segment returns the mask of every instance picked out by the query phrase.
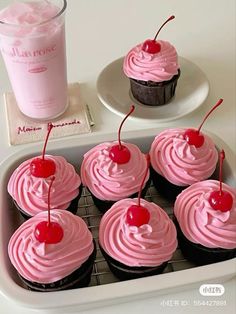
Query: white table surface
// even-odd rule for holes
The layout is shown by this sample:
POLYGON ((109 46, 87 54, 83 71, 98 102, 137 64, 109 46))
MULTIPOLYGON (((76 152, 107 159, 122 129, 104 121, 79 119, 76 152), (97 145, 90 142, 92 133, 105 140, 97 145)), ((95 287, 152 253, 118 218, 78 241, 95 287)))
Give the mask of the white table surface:
MULTIPOLYGON (((91 135, 85 135, 77 136, 80 142, 86 141, 86 136, 103 136, 106 140, 106 134, 113 133, 120 122, 121 118, 112 113, 99 102, 96 92, 96 80, 98 75, 105 66, 114 60, 124 55, 131 47, 147 38, 152 37, 159 25, 173 13, 176 17, 175 21, 162 30, 160 37, 169 41, 174 44, 179 54, 197 64, 206 74, 210 82, 210 93, 205 103, 196 111, 176 121, 158 124, 158 126, 170 127, 181 126, 198 126, 203 116, 219 98, 225 99, 222 107, 217 109, 205 124, 204 129, 214 133, 226 142, 236 154, 236 108, 235 104, 236 68, 236 52, 235 25, 236 5, 234 0, 204 0, 200 1, 192 0, 120 0, 116 1, 102 0, 68 0, 68 6, 66 20, 68 75, 69 82, 79 81, 82 85, 82 93, 86 101, 92 108, 96 124, 91 135)), ((223 307, 211 306, 202 306, 198 307, 193 305, 194 300, 201 299, 197 288, 177 294, 163 295, 157 298, 137 301, 94 310, 87 313, 146 313, 156 313, 160 311, 167 313, 213 313, 223 311, 230 313, 234 313, 236 309, 236 292, 234 279, 224 283, 226 293, 219 299, 226 300, 227 305, 223 307), (189 300, 191 305, 186 307, 182 305, 162 305, 162 300, 189 300)), ((1 128, 0 147, 0 161, 19 150, 24 149, 25 145, 15 146, 9 146, 7 136, 7 129, 3 99, 0 97, 0 124, 1 128)), ((13 312, 25 314, 39 312, 21 308, 5 299, 0 295, 0 312, 4 314, 13 312)), ((157 124, 149 121, 137 122, 128 120, 123 132, 142 129, 146 130, 155 128, 157 124)), ((0 57, 0 94, 11 89, 7 74, 2 60, 0 57)), ((69 313, 76 313, 76 309, 71 309, 69 313)))

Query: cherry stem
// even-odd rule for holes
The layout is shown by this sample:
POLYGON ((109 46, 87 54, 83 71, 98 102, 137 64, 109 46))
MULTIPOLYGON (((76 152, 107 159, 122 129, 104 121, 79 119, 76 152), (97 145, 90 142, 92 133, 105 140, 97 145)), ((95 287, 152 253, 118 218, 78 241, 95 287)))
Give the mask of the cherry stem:
POLYGON ((53 183, 55 179, 55 177, 54 175, 51 179, 50 186, 49 184, 48 197, 48 224, 46 225, 50 226, 51 221, 50 220, 50 212, 51 208, 50 203, 50 198, 51 188, 53 183))
POLYGON ((225 153, 223 149, 222 149, 220 153, 220 161, 219 170, 219 174, 220 190, 220 197, 222 194, 222 175, 223 161, 225 158, 225 153))
POLYGON ((147 164, 145 173, 142 181, 140 187, 138 195, 138 206, 140 206, 141 195, 143 187, 148 171, 150 164, 150 156, 148 153, 146 156, 147 164))
POLYGON ((47 144, 50 133, 53 127, 53 124, 50 123, 48 126, 48 131, 45 141, 42 154, 42 160, 46 159, 45 158, 45 156, 46 148, 47 144))
POLYGON ((130 110, 129 112, 125 117, 121 123, 118 131, 118 135, 119 149, 120 151, 122 148, 121 141, 120 137, 121 129, 125 121, 133 111, 134 111, 135 107, 136 106, 132 105, 130 110))
POLYGON ((202 126, 211 113, 223 102, 223 99, 219 99, 218 101, 213 107, 207 114, 203 120, 197 131, 199 133, 202 126))
POLYGON ((162 25, 157 32, 153 40, 155 41, 162 28, 163 28, 165 24, 169 22, 171 20, 175 18, 175 16, 173 15, 169 17, 162 25))

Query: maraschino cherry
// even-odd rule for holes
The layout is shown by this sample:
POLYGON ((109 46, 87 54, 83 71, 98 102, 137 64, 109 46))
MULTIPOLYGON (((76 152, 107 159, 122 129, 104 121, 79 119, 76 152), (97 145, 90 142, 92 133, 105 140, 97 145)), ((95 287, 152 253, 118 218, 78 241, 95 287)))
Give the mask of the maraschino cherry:
POLYGON ((53 182, 55 179, 55 177, 52 177, 51 180, 49 187, 48 194, 48 220, 39 222, 35 228, 34 234, 36 239, 41 243, 50 244, 54 244, 58 243, 62 240, 63 236, 63 230, 61 226, 56 222, 51 222, 50 217, 50 195, 51 189, 53 182))
POLYGON ((48 129, 48 131, 44 145, 43 151, 42 154, 42 158, 40 158, 38 157, 33 159, 30 164, 30 172, 33 176, 42 178, 46 178, 50 176, 55 174, 56 168, 56 166, 53 160, 49 159, 45 159, 45 155, 46 147, 48 141, 49 135, 53 127, 53 125, 51 124, 49 124, 48 129))
POLYGON ((197 148, 201 147, 203 145, 204 141, 204 135, 200 133, 200 130, 204 123, 208 117, 223 101, 223 99, 219 99, 219 100, 207 114, 203 120, 201 124, 198 129, 187 129, 184 134, 184 138, 188 143, 189 145, 193 145, 197 148))
POLYGON ((128 208, 126 216, 126 221, 129 225, 133 226, 140 227, 140 226, 148 223, 150 219, 150 214, 148 210, 144 207, 140 205, 141 194, 142 190, 148 171, 150 163, 150 157, 151 156, 147 155, 147 167, 145 172, 144 177, 141 184, 138 196, 138 203, 137 205, 133 205, 128 208))
POLYGON ((157 32, 154 38, 155 39, 149 39, 144 42, 142 46, 142 50, 149 53, 154 54, 160 52, 161 48, 161 46, 160 44, 156 39, 161 30, 164 26, 167 23, 171 20, 175 18, 175 17, 176 16, 172 15, 164 22, 157 32))
POLYGON ((136 108, 132 105, 130 110, 121 123, 118 132, 118 140, 119 144, 115 145, 112 146, 109 152, 109 156, 111 159, 113 161, 119 164, 124 164, 129 162, 131 156, 130 153, 129 149, 124 145, 121 144, 120 136, 121 130, 122 127, 125 121, 134 110, 136 108))
POLYGON ((229 211, 232 207, 233 203, 233 199, 232 195, 228 192, 227 191, 223 191, 222 186, 222 169, 223 161, 225 158, 225 153, 223 149, 220 153, 220 157, 219 176, 219 183, 220 181, 219 189, 220 190, 216 191, 211 192, 211 193, 208 200, 210 204, 213 209, 222 211, 223 212, 229 211))

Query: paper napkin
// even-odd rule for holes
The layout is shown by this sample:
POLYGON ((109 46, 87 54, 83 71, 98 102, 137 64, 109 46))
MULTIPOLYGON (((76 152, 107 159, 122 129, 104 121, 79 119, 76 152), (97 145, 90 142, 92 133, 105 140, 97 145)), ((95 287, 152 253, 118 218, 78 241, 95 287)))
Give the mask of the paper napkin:
POLYGON ((44 140, 47 132, 48 123, 52 123, 54 127, 50 135, 50 138, 58 138, 78 134, 88 133, 91 132, 91 126, 94 124, 91 112, 88 106, 84 101, 81 95, 79 83, 73 83, 68 85, 69 104, 65 113, 54 120, 45 122, 39 122, 27 117, 21 113, 18 107, 13 93, 11 92, 4 93, 4 98, 6 109, 8 128, 8 136, 10 145, 15 145, 29 143, 44 140))

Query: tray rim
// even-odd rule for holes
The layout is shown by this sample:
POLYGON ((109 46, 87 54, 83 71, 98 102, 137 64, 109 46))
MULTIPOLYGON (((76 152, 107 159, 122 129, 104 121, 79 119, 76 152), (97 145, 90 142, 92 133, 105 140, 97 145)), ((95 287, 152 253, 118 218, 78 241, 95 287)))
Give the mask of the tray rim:
MULTIPOLYGON (((235 276, 235 264, 236 258, 222 262, 169 273, 162 274, 145 278, 90 287, 79 289, 65 291, 45 293, 42 293, 29 291, 17 285, 10 276, 7 269, 7 262, 4 258, 4 254, 0 254, 0 263, 2 267, 2 271, 0 275, 0 293, 6 298, 26 308, 49 309, 60 309, 73 306, 80 309, 91 309, 97 306, 106 306, 120 302, 125 302, 157 295, 169 293, 177 289, 178 291, 185 290, 190 286, 199 284, 200 282, 225 281, 235 276)), ((25 148, 10 156, 0 163, 0 182, 3 182, 10 168, 16 161, 29 155, 36 154, 41 152, 42 144, 39 144, 25 148)), ((48 152, 53 150, 62 149, 61 145, 63 142, 63 149, 75 148, 82 146, 92 145, 104 141, 104 134, 96 134, 98 135, 86 138, 82 143, 75 138, 71 139, 55 141, 51 141, 49 145, 48 152)), ((165 127, 146 130, 132 131, 123 132, 122 136, 124 140, 133 140, 141 138, 145 139, 153 137, 167 127, 165 127)), ((229 164, 235 160, 235 155, 225 142, 213 133, 204 131, 204 132, 210 135, 213 139, 218 147, 223 147, 226 153, 227 159, 229 164)), ((3 225, 4 217, 4 211, 2 209, 7 200, 4 189, 0 188, 0 224, 3 225)), ((0 252, 3 250, 4 228, 0 228, 0 252)), ((107 141, 116 139, 116 133, 111 133, 106 136, 107 141)), ((235 167, 232 167, 231 171, 234 178, 236 178, 235 167)))

